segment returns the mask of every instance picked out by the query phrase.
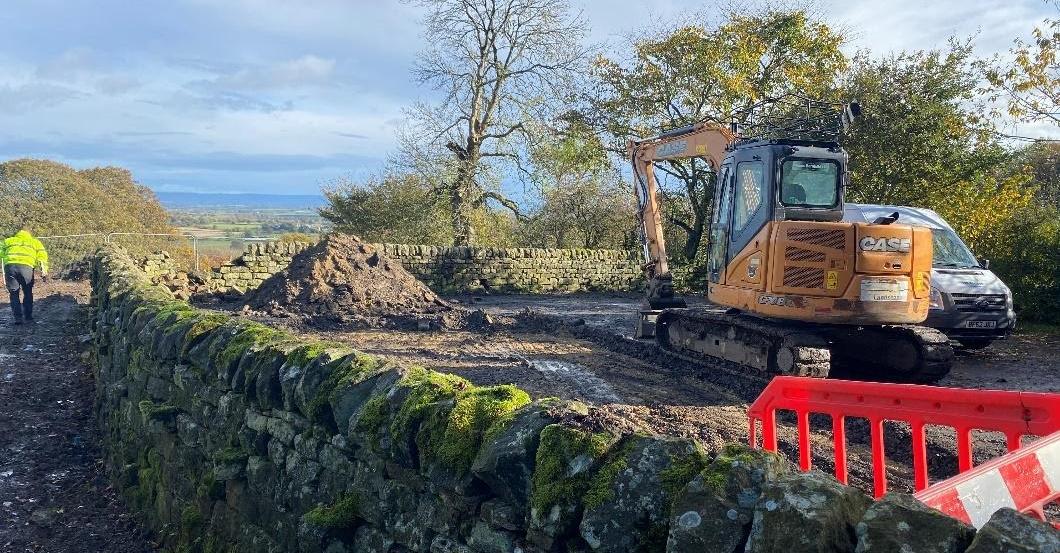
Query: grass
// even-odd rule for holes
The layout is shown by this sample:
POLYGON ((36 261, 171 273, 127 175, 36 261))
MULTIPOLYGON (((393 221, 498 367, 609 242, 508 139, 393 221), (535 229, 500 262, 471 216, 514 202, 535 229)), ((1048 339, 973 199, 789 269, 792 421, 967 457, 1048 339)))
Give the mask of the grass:
POLYGON ((1060 324, 1041 323, 1031 322, 1019 322, 1015 333, 1021 335, 1035 335, 1060 336, 1060 324))

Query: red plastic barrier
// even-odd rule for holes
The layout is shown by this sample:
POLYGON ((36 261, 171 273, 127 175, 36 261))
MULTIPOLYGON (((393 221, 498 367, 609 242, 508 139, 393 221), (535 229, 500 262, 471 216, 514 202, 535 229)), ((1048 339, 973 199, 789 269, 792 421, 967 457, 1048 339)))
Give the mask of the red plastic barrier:
POLYGON ((999 508, 1007 507, 1031 514, 1042 520, 1047 520, 1043 507, 1060 497, 1060 432, 1056 432, 1022 448, 992 460, 969 471, 933 485, 915 494, 916 498, 927 505, 973 525, 980 529, 999 508))
POLYGON ((1060 430, 1060 394, 1009 391, 961 389, 905 384, 892 384, 782 376, 774 378, 749 409, 751 447, 757 447, 756 421, 762 421, 762 447, 770 451, 777 451, 775 412, 779 409, 796 413, 801 470, 811 469, 809 414, 818 413, 831 415, 834 440, 836 479, 847 484, 845 417, 866 418, 870 423, 874 492, 877 498, 887 492, 883 421, 908 422, 912 431, 914 486, 918 492, 928 486, 925 425, 947 426, 956 429, 958 465, 960 474, 973 468, 971 434, 973 430, 998 431, 1005 434, 1009 451, 1019 449, 1023 435, 1044 436, 1060 430))

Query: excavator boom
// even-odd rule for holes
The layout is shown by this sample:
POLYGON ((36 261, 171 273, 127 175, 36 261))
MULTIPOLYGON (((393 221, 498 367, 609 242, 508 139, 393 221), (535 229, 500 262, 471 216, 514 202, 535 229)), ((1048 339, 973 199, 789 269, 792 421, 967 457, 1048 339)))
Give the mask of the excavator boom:
POLYGON ((708 160, 715 172, 722 162, 726 151, 735 140, 735 134, 718 124, 700 123, 639 141, 630 141, 626 149, 633 166, 641 238, 645 260, 644 266, 647 284, 646 307, 648 311, 676 307, 685 307, 685 302, 674 294, 666 247, 659 201, 658 185, 654 174, 654 164, 659 161, 700 157, 708 160))

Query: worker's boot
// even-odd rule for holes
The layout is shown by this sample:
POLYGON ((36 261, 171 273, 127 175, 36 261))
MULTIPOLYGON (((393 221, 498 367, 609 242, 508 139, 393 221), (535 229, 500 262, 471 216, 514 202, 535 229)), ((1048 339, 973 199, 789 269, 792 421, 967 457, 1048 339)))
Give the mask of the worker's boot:
POLYGON ((22 307, 18 292, 10 292, 10 302, 13 315, 13 324, 18 325, 23 324, 23 316, 22 307))
POLYGON ((24 320, 27 323, 34 323, 33 312, 33 298, 30 292, 26 291, 22 307, 24 320))

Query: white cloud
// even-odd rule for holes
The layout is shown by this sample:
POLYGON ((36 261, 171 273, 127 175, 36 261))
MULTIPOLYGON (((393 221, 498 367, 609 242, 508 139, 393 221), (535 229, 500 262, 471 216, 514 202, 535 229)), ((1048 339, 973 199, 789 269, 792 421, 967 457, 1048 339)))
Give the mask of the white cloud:
POLYGON ((79 91, 70 88, 43 82, 32 82, 15 85, 0 84, 0 113, 23 113, 29 110, 33 110, 53 108, 63 103, 83 96, 79 91))
POLYGON ((126 75, 113 74, 100 77, 94 83, 93 88, 98 92, 105 95, 118 95, 130 92, 142 86, 141 81, 134 77, 126 75))
POLYGON ((266 90, 284 88, 301 88, 332 84, 331 79, 336 61, 311 55, 305 55, 298 58, 279 62, 275 64, 242 68, 230 74, 224 75, 212 81, 212 85, 218 88, 241 90, 266 90))
POLYGON ((885 2, 829 0, 823 11, 841 25, 852 30, 852 47, 883 53, 905 50, 923 50, 944 47, 949 37, 954 36, 960 39, 974 36, 978 54, 987 56, 1007 51, 1016 36, 1028 36, 1034 26, 1048 16, 1050 8, 1044 3, 1037 0, 1015 0, 1008 2, 993 0, 959 0, 927 2, 920 0, 890 0, 885 2))

